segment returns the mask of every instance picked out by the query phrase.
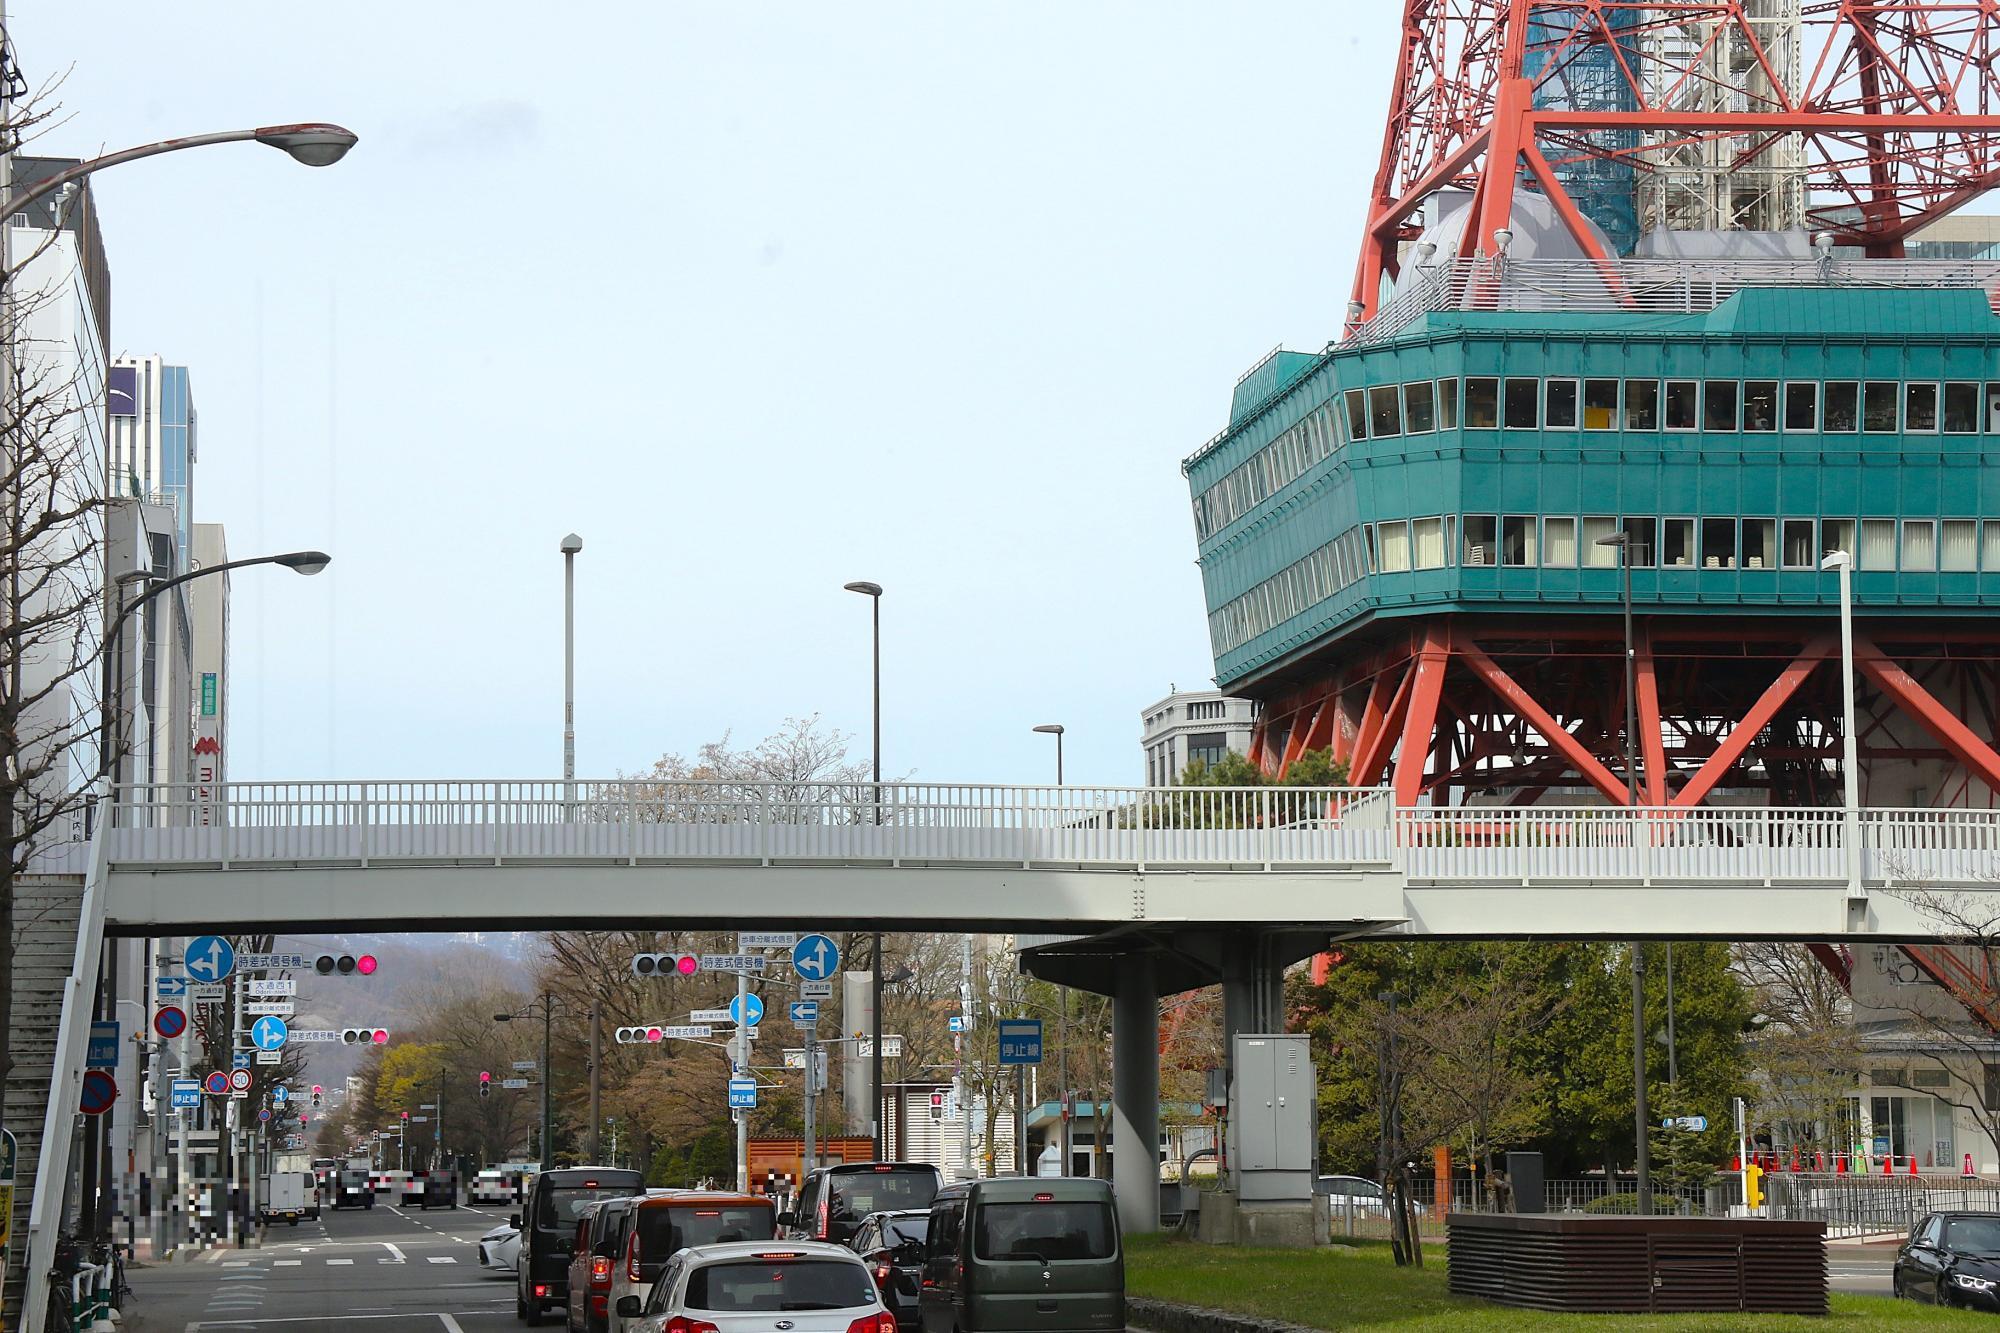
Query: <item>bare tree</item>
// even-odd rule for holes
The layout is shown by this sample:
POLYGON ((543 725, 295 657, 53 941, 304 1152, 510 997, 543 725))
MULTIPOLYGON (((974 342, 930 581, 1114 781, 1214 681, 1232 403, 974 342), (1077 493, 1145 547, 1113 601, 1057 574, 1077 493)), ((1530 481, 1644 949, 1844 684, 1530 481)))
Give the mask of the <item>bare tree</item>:
POLYGON ((1756 1030, 1748 1042, 1751 1071, 1758 1088, 1759 1118, 1789 1141, 1809 1151, 1840 1151, 1848 1140, 1846 1123, 1850 1098, 1862 1061, 1862 1041, 1853 1028, 1852 1004, 1845 987, 1803 944, 1755 942, 1736 945, 1732 951, 1732 969, 1754 997, 1756 1030))

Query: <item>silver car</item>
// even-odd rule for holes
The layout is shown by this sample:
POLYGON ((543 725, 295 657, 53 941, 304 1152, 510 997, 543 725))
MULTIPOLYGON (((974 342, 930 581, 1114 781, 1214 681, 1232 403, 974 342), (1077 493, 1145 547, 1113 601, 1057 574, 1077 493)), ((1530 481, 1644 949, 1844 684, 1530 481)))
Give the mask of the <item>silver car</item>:
POLYGON ((729 1243, 686 1249, 675 1254, 643 1303, 637 1296, 622 1297, 616 1311, 632 1333, 665 1333, 670 1323, 687 1333, 870 1333, 896 1333, 895 1316, 883 1306, 871 1272, 860 1257, 842 1246, 812 1241, 757 1241, 729 1243))
POLYGON ((511 1274, 517 1271, 520 1247, 520 1231, 509 1223, 503 1223, 481 1236, 478 1243, 481 1268, 493 1272, 511 1274))

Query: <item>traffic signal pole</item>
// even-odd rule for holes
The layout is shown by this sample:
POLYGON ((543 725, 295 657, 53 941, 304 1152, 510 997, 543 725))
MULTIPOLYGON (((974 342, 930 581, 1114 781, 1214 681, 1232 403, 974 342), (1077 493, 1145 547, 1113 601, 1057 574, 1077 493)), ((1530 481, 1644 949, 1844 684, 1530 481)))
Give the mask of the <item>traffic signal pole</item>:
POLYGON ((542 998, 545 1024, 542 1063, 542 1126, 541 1164, 544 1171, 553 1168, 552 1129, 552 1070, 551 1059, 553 997, 546 991, 542 998))

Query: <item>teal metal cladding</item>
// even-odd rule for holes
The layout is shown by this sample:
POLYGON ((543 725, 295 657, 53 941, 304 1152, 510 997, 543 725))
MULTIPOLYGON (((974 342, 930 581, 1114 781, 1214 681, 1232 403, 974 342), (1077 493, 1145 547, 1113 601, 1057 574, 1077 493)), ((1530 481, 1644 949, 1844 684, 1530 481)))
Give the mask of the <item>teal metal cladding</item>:
POLYGON ((1186 462, 1220 685, 1238 686, 1372 617, 1458 612, 1615 611, 1620 596, 1615 554, 1592 555, 1584 534, 1632 524, 1651 549, 1632 574, 1636 602, 1685 614, 1823 614, 1836 603, 1834 579, 1815 570, 1818 552, 1836 544, 1859 554, 1855 598, 1874 614, 2000 614, 2000 320, 1980 290, 1793 288, 1745 290, 1703 315, 1429 312, 1392 341, 1287 362, 1287 381, 1259 405, 1238 400, 1232 427, 1186 462), (1444 381, 1453 395, 1492 379, 1505 405, 1534 394, 1535 424, 1514 429, 1438 399, 1431 431, 1362 439, 1353 427, 1392 399, 1366 390, 1444 381), (1700 392, 1692 428, 1669 428, 1664 401, 1643 412, 1649 382, 1662 399, 1700 392), (1528 552, 1500 538, 1527 519, 1536 527, 1528 552), (1610 415, 1577 399, 1621 385, 1610 415), (1359 543, 1359 561, 1336 558, 1359 543))

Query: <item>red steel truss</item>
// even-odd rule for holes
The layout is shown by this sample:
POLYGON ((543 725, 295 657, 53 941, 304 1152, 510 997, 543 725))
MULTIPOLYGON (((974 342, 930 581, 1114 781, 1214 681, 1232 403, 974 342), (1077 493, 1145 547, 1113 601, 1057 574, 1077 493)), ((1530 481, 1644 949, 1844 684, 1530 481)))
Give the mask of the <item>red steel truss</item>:
POLYGON ((1398 242, 1413 237, 1412 218, 1427 196, 1448 185, 1473 192, 1460 255, 1496 251, 1494 231, 1507 227, 1517 188, 1544 194, 1587 256, 1606 257, 1561 180, 1565 169, 1588 160, 1621 163, 1639 179, 1696 158, 1723 172, 1784 153, 1803 198, 1804 225, 1879 256, 1896 257, 1910 233, 2000 182, 2000 0, 1799 0, 1799 23, 1777 20, 1784 0, 1710 0, 1701 4, 1655 0, 1406 0, 1392 99, 1355 280, 1360 322, 1374 313, 1382 280, 1396 276, 1398 242), (1591 96, 1572 96, 1569 78, 1588 64, 1591 96))
MULTIPOLYGON (((1477 796, 1530 805, 1554 787, 1588 786, 1609 803, 1626 804, 1622 628, 1586 618, 1560 619, 1527 632, 1518 618, 1441 617, 1358 644, 1344 643, 1332 665, 1269 696, 1250 748, 1250 759, 1276 775, 1309 750, 1331 747, 1356 785, 1392 784, 1399 804, 1477 796)), ((1838 649, 1821 624, 1704 618, 1644 625, 1636 647, 1637 784, 1643 804, 1692 807, 1719 790, 1764 789, 1772 805, 1837 805, 1842 797, 1838 649)), ((1925 765, 1936 777, 1927 797, 1938 805, 2000 806, 2000 632, 1910 620, 1866 627, 1856 638, 1858 755, 1863 766, 1863 801, 1903 805, 1907 790, 1869 790, 1894 766, 1925 765)), ((1922 972, 2000 1033, 2000 982, 1989 959, 1952 947, 1908 945, 1903 949, 1922 972)), ((1818 945, 1815 954, 1846 985, 1853 965, 1840 945, 1818 945)))

